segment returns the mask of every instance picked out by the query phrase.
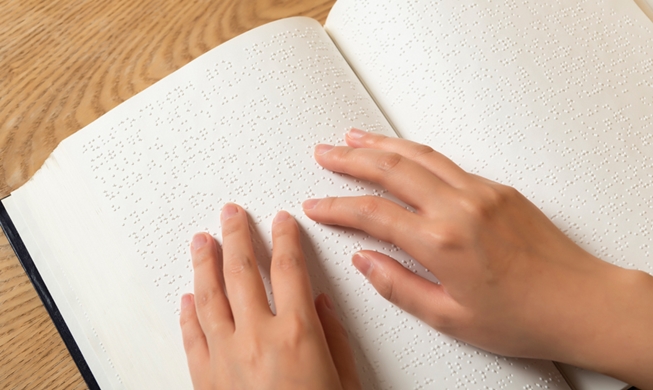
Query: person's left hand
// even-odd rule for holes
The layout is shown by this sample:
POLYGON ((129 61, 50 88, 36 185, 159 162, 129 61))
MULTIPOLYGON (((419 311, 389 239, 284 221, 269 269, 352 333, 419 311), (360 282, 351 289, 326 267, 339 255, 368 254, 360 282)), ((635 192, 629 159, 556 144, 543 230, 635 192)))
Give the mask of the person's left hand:
POLYGON ((271 265, 271 278, 277 314, 271 312, 254 254, 245 210, 234 204, 226 204, 222 212, 223 251, 219 249, 214 239, 207 233, 196 234, 191 245, 194 273, 195 295, 187 294, 183 296, 180 323, 194 389, 333 389, 355 390, 361 388, 346 331, 340 323, 328 297, 321 294, 313 304, 310 284, 299 240, 299 231, 295 220, 285 211, 280 211, 274 219, 272 231, 274 249, 271 265))

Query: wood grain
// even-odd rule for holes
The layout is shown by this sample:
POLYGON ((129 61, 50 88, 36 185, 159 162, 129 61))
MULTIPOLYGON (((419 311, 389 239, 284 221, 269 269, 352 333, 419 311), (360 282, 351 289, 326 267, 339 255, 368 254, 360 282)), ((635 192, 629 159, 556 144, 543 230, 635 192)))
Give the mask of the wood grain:
POLYGON ((17 261, 5 237, 0 235, 0 344, 2 348, 0 355, 0 388, 6 389, 21 388, 31 389, 40 388, 61 388, 72 389, 85 388, 84 384, 47 313, 23 270, 17 261))
MULTIPOLYGON (((216 0, 212 1, 146 0, 139 1, 127 0, 0 0, 0 198, 6 196, 30 178, 61 140, 77 131, 120 103, 217 45, 250 29, 276 19, 299 15, 312 17, 323 23, 335 0, 216 0)), ((0 389, 70 389, 85 388, 84 383, 49 317, 4 236, 0 236, 0 389)))

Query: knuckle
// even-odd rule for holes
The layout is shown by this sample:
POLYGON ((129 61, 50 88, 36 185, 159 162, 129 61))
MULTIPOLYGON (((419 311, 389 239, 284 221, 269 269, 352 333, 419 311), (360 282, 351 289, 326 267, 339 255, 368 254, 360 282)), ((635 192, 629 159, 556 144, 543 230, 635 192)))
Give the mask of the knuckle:
POLYGON ((454 333, 450 330, 458 328, 460 326, 460 322, 452 316, 446 313, 442 312, 437 312, 430 315, 426 321, 431 326, 439 331, 443 332, 454 333))
POLYGON ((323 198, 319 203, 319 207, 323 210, 326 215, 332 215, 336 210, 337 206, 335 202, 336 202, 337 198, 333 197, 326 197, 328 198, 323 198))
POLYGON ((254 262, 252 258, 248 255, 244 254, 239 255, 234 255, 224 261, 223 268, 224 266, 224 272, 232 275, 236 275, 241 274, 254 267, 254 262))
POLYGON ((360 199, 360 203, 357 209, 357 213, 360 220, 374 220, 376 215, 379 210, 380 206, 377 198, 373 197, 364 197, 360 199))
POLYGON ((179 322, 180 326, 182 329, 182 331, 186 328, 192 325, 192 320, 189 314, 187 313, 182 312, 182 314, 180 317, 179 322))
POLYGON ((209 337, 215 339, 216 337, 225 336, 227 328, 223 322, 211 319, 206 327, 202 329, 205 335, 209 337))
POLYGON ((232 220, 236 218, 231 218, 231 219, 222 223, 222 228, 221 226, 222 234, 223 238, 234 234, 241 230, 242 228, 238 222, 232 220))
POLYGON ((382 150, 392 150, 396 149, 396 144, 398 139, 393 137, 387 137, 383 135, 375 133, 375 137, 369 137, 368 141, 368 145, 378 148, 382 150))
POLYGON ((512 187, 501 185, 494 185, 490 186, 485 186, 483 190, 472 196, 464 196, 460 198, 461 205, 466 212, 472 217, 478 220, 490 220, 500 210, 519 196, 519 192, 512 187))
POLYGON ((286 271, 294 269, 298 267, 301 259, 297 257, 297 255, 290 253, 286 253, 276 256, 272 262, 273 266, 282 271, 286 271))
POLYGON ((515 188, 511 186, 505 185, 496 185, 496 190, 500 195, 502 203, 507 203, 512 201, 520 197, 521 197, 521 193, 515 188))
POLYGON ((417 144, 412 147, 411 152, 411 158, 417 159, 424 156, 429 154, 434 153, 434 149, 426 145, 421 144, 417 144))
POLYGON ((214 260, 213 256, 212 256, 210 251, 206 250, 206 248, 202 248, 192 253, 192 259, 195 267, 203 265, 209 263, 214 260))
POLYGON ((449 223, 447 224, 443 224, 427 229, 422 232, 425 236, 425 241, 429 243, 431 247, 437 251, 448 251, 462 249, 467 241, 467 238, 458 225, 454 223, 449 223))
POLYGON ((459 198, 460 207, 461 206, 465 213, 474 218, 478 218, 483 219, 489 212, 489 204, 481 198, 477 196, 463 196, 459 198))
POLYGON ((195 300, 198 310, 201 311, 208 307, 213 305, 216 299, 219 295, 223 293, 220 286, 213 285, 202 289, 200 291, 196 291, 195 296, 195 300))
POLYGON ((347 147, 335 147, 331 152, 324 155, 334 159, 336 162, 341 164, 345 164, 349 161, 351 157, 352 149, 347 147))
POLYGON ((197 333, 184 332, 183 337, 183 342, 185 350, 189 351, 194 349, 196 346, 201 345, 201 342, 204 336, 197 333))
POLYGON ((250 337, 239 349, 240 360, 254 372, 258 371, 257 367, 261 365, 264 359, 265 351, 264 347, 263 342, 256 337, 250 337))
POLYGON ((292 314, 287 316, 284 327, 285 331, 284 343, 287 348, 294 349, 306 340, 307 337, 310 333, 311 328, 308 321, 304 316, 297 314, 292 314))
POLYGON ((403 158, 400 154, 394 153, 384 153, 377 159, 376 164, 378 169, 384 172, 388 172, 392 170, 400 163, 403 158))
POLYGON ((327 196, 327 197, 320 199, 316 206, 316 207, 323 208, 329 211, 333 209, 334 198, 332 197, 327 196))

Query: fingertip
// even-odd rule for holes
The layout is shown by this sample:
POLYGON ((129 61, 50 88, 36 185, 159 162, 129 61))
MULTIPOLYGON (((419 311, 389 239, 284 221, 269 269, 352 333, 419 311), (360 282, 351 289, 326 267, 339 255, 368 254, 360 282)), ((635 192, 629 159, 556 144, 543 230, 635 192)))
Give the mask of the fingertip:
POLYGON ((333 145, 323 144, 318 144, 315 148, 315 155, 318 156, 322 155, 328 152, 334 148, 334 146, 333 145))
POLYGON ((357 252, 352 258, 352 263, 359 271, 362 274, 368 279, 372 271, 374 266, 371 258, 365 255, 365 252, 357 252))
POLYGON ((348 145, 352 147, 364 147, 369 137, 369 133, 363 130, 355 128, 351 128, 345 135, 345 140, 348 145))
POLYGON ((321 199, 308 199, 302 203, 302 207, 304 211, 305 212, 310 211, 316 208, 321 199))
POLYGON ((181 309, 179 321, 183 332, 190 331, 192 334, 192 330, 187 329, 193 329, 200 326, 197 318, 197 314, 195 308, 194 295, 189 293, 182 295, 181 302, 181 309))
POLYGON ((191 292, 186 294, 182 295, 181 303, 181 307, 182 311, 188 310, 189 308, 194 307, 194 296, 191 292))
POLYGON ((214 239, 209 233, 201 232, 193 236, 190 247, 190 253, 194 270, 199 265, 209 261, 214 261, 220 252, 219 246, 212 246, 211 243, 214 239))
POLYGON ((228 203, 223 206, 223 208, 221 214, 221 220, 225 221, 226 220, 238 214, 239 212, 239 206, 233 203, 228 203))
POLYGON ((359 139, 363 138, 369 134, 368 132, 361 129, 355 128, 351 128, 346 134, 347 137, 353 139, 359 139))
MULTIPOLYGON (((288 236, 292 238, 289 244, 286 240, 282 241, 286 244, 282 244, 283 250, 284 251, 288 249, 288 245, 298 245, 299 237, 299 231, 298 226, 294 218, 287 211, 279 211, 272 221, 272 236, 273 242, 282 242, 277 240, 279 240, 281 236, 288 236)), ((276 247, 276 244, 272 244, 276 247)))
POLYGON ((292 217, 287 211, 283 210, 280 210, 276 215, 273 220, 272 225, 274 226, 278 224, 279 223, 292 219, 292 217))
POLYGON ((370 147, 381 138, 385 138, 385 136, 381 134, 370 132, 356 128, 351 128, 345 135, 345 139, 348 145, 352 147, 370 147))
POLYGON ((201 232, 195 234, 191 242, 191 249, 192 251, 196 251, 200 249, 205 246, 208 242, 208 240, 207 233, 201 232))

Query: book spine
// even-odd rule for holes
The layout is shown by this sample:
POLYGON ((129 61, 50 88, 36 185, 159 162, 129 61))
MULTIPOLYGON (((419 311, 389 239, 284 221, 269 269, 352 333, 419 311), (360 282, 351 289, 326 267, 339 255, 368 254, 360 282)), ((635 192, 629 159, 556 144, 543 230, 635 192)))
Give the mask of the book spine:
POLYGON ((64 342, 67 348, 89 389, 94 390, 99 390, 100 388, 75 340, 51 295, 11 219, 1 200, 0 202, 0 225, 12 248, 49 314, 64 342))

